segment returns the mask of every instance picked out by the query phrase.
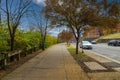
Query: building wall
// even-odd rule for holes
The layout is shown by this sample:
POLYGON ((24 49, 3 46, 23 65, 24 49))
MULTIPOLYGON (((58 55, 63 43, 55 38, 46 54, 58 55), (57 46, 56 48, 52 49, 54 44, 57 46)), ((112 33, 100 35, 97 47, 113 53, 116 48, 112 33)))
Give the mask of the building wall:
POLYGON ((99 37, 99 34, 97 28, 93 29, 89 31, 88 32, 86 36, 86 38, 95 38, 99 37))
MULTIPOLYGON (((95 28, 89 31, 88 32, 85 38, 96 38, 100 37, 100 33, 98 29, 99 29, 101 28, 95 28)), ((111 29, 105 29, 103 30, 101 29, 101 34, 105 35, 109 34, 109 30, 111 29)), ((117 27, 112 29, 114 34, 115 31, 116 32, 120 32, 120 24, 118 24, 117 27)))

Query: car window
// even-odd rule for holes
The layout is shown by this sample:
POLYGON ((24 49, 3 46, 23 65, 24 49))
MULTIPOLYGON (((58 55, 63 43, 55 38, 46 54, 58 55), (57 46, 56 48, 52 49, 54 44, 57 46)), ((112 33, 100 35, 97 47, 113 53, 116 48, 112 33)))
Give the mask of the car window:
POLYGON ((87 41, 83 41, 83 44, 89 44, 91 43, 87 41))

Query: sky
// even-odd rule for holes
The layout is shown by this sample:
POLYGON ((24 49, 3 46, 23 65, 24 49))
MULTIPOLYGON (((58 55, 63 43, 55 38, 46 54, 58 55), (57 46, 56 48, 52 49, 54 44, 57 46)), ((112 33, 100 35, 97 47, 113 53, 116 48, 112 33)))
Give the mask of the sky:
MULTIPOLYGON (((27 26, 30 26, 30 22, 33 22, 31 17, 27 17, 22 19, 22 24, 18 27, 21 29, 28 29, 29 27, 27 26)), ((45 1, 44 3, 45 0, 33 0, 33 3, 39 6, 38 8, 34 6, 32 6, 32 10, 33 9, 37 11, 37 10, 40 11, 38 10, 44 8, 45 4, 45 1)), ((49 31, 48 33, 53 36, 57 37, 57 36, 60 32, 66 28, 67 27, 64 27, 60 28, 55 28, 49 31)), ((110 2, 115 0, 108 0, 110 2)), ((119 1, 120 1, 120 0, 116 0, 119 1)), ((4 1, 5 0, 3 0, 3 1, 4 1)), ((18 0, 16 0, 16 1, 17 1, 18 0)))
MULTIPOLYGON (((66 29, 66 27, 60 27, 62 28, 58 28, 52 29, 53 30, 49 31, 49 35, 50 34, 53 36, 57 37, 58 34, 62 31, 66 29)), ((33 0, 36 4, 40 5, 45 6, 45 5, 44 1, 46 0, 33 0)), ((110 2, 115 1, 113 0, 107 0, 110 2)), ((120 0, 116 0, 119 2, 120 2, 120 0)), ((98 1, 99 1, 100 0, 98 0, 98 1)))
POLYGON ((32 0, 38 4, 43 3, 44 3, 45 0, 32 0))
MULTIPOLYGON (((33 0, 33 4, 34 3, 39 6, 39 8, 35 7, 32 7, 33 9, 37 11, 38 10, 41 8, 43 8, 45 6, 45 2, 44 1, 46 0, 33 0)), ((55 28, 49 31, 48 33, 52 35, 53 36, 57 37, 57 36, 61 31, 65 29, 65 27, 61 27, 63 28, 55 28)), ((25 18, 22 20, 23 24, 19 27, 22 29, 27 29, 29 27, 26 27, 30 25, 29 22, 31 19, 27 17, 28 18, 25 18)), ((110 2, 114 0, 109 0, 110 2)), ((120 1, 120 0, 116 0, 119 1, 120 1)), ((17 1, 18 0, 16 0, 16 1, 17 1)))
POLYGON ((44 6, 45 5, 44 1, 46 0, 34 0, 32 1, 36 3, 36 4, 44 6))
MULTIPOLYGON (((32 19, 32 17, 28 17, 30 16, 27 17, 23 19, 22 20, 23 25, 22 23, 21 26, 18 28, 25 30, 27 30, 31 24, 29 24, 33 22, 33 24, 35 20, 32 19)), ((39 12, 40 8, 42 9, 43 7, 44 9, 45 3, 44 1, 46 0, 33 0, 33 4, 34 3, 39 6, 32 6, 32 10, 33 8, 34 10, 39 12)), ((48 30, 48 34, 53 35, 51 36, 57 37, 58 35, 64 28, 54 28, 50 30, 48 30)))
MULTIPOLYGON (((63 27, 59 28, 54 28, 48 31, 49 34, 53 36, 57 37, 59 33, 63 31, 65 28, 63 27)), ((42 6, 46 6, 45 5, 44 1, 46 0, 33 0, 33 2, 42 7, 42 6)))

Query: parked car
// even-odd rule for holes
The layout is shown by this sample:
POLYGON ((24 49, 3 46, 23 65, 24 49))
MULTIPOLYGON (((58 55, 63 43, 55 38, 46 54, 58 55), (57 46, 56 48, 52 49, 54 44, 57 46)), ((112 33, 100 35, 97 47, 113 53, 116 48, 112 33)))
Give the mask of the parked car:
POLYGON ((108 45, 115 46, 120 46, 120 40, 110 40, 108 43, 108 45))
POLYGON ((89 41, 83 41, 79 44, 80 48, 87 49, 92 49, 93 48, 92 45, 89 41))
POLYGON ((91 41, 92 44, 97 44, 97 42, 95 41, 91 41))

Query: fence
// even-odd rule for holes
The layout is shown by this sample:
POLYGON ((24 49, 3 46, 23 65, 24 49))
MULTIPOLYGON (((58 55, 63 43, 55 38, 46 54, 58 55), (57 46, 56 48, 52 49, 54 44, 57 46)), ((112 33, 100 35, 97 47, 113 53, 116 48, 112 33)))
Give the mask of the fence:
POLYGON ((10 65, 8 64, 14 61, 19 61, 21 57, 24 57, 33 52, 36 52, 34 51, 41 49, 38 47, 34 47, 30 49, 20 50, 12 51, 8 52, 0 53, 0 69, 5 69, 7 65, 10 65))

